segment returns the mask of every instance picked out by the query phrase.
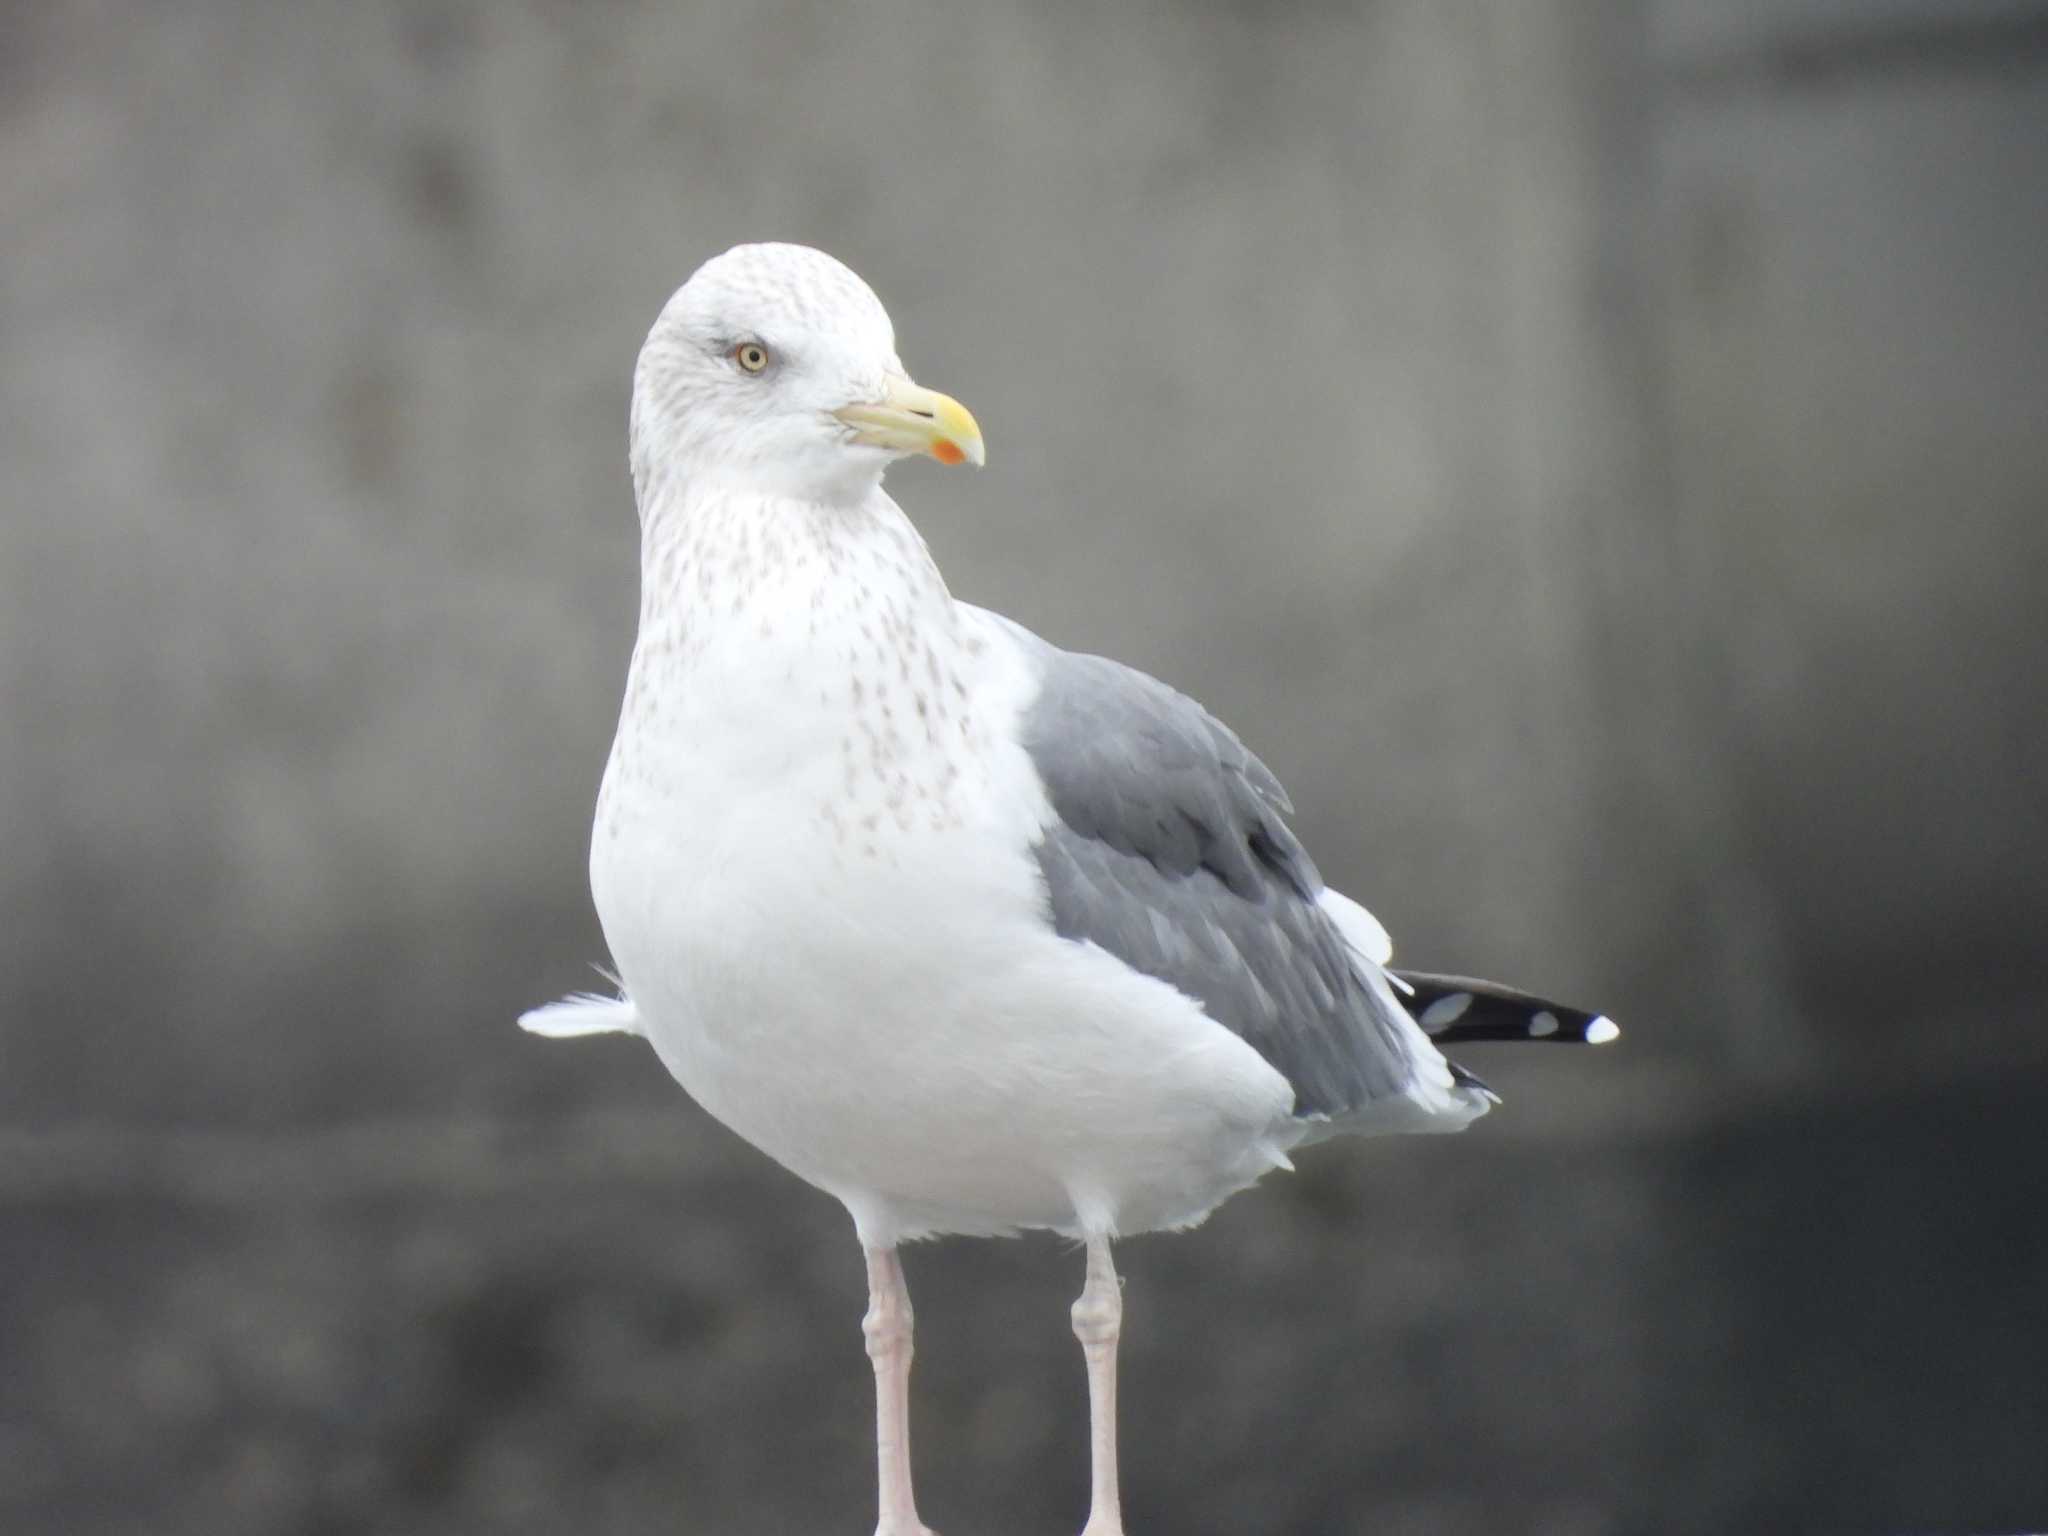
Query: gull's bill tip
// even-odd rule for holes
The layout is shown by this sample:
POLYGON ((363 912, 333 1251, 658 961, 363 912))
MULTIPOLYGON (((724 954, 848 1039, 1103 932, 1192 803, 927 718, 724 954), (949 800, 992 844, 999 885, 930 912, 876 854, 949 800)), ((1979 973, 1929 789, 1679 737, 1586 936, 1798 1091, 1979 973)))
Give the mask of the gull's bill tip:
POLYGON ((879 400, 855 402, 832 413, 839 420, 854 429, 854 441, 896 452, 922 454, 948 465, 971 464, 980 468, 986 462, 984 441, 978 424, 969 409, 948 395, 915 384, 905 377, 890 378, 879 400))

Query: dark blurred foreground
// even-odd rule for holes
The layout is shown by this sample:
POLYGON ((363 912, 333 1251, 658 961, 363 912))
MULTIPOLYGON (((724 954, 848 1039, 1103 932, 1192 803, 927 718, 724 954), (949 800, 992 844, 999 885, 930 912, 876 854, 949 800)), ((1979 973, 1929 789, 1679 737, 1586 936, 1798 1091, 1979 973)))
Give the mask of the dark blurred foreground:
MULTIPOLYGON (((1400 1156, 1318 1152, 1298 1178, 1232 1204, 1197 1235, 1126 1243, 1125 1480, 1130 1528, 1157 1532, 2013 1530, 2041 1506, 2040 1277, 2048 1268, 2039 1196, 2008 1171, 2037 1165, 2042 1078, 1870 1096, 1559 1139, 1476 1134, 1400 1156)), ((842 1214, 821 1196, 761 1179, 750 1152, 696 1120, 622 1115, 513 1136, 505 1127, 329 1133, 253 1166, 234 1144, 133 1142, 118 1193, 14 1203, 2 1305, 33 1325, 10 1342, 8 1491, 29 1530, 271 1532, 858 1531, 871 1522, 871 1395, 858 1328, 863 1282, 842 1214)), ((1042 1241, 924 1247, 908 1257, 919 1312, 918 1429, 926 1517, 942 1532, 1077 1529, 1086 1504, 1086 1404, 1066 1315, 1078 1259, 1042 1241)))
MULTIPOLYGON (((635 611, 624 386, 644 326, 692 265, 737 238, 805 238, 849 259, 891 303, 906 359, 989 428, 989 472, 895 478, 960 594, 1165 675, 1228 718, 1287 780, 1325 873, 1380 912, 1413 965, 1485 971, 1608 1007, 1628 1033, 1610 1050, 1471 1053, 1508 1103, 1464 1138, 1325 1147, 1194 1234, 1126 1244, 1125 1469, 1132 1532, 1980 1532, 2048 1529, 2048 942, 2048 297, 2048 8, 2038 4, 1408 0, 1332 8, 664 6, 219 4, 16 7, 0 69, 0 1532, 859 1532, 872 1524, 870 1394, 850 1224, 688 1107, 636 1042, 538 1043, 510 1023, 601 959, 581 855, 635 611)), ((1075 1529, 1085 1506, 1085 1397, 1067 1316, 1079 1259, 1037 1240, 915 1250, 921 1497, 952 1536, 1075 1529)))

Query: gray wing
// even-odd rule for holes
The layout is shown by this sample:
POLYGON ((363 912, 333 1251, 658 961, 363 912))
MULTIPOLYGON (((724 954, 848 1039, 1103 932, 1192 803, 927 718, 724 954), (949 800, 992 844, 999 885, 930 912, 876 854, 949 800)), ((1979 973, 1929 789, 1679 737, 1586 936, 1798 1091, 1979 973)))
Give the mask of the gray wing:
POLYGON ((1294 1085, 1297 1114, 1338 1118, 1405 1089, 1415 1075, 1411 1041, 1386 987, 1369 985, 1356 957, 1317 902, 1322 878, 1282 817, 1292 809, 1279 782, 1233 733, 1193 701, 1155 679, 1105 658, 1063 652, 1031 636, 1043 667, 1042 689, 1024 719, 1024 743, 1046 786, 1055 816, 1034 851, 1049 890, 1052 921, 1061 936, 1094 943, 1134 968, 1180 989, 1253 1047, 1294 1085))

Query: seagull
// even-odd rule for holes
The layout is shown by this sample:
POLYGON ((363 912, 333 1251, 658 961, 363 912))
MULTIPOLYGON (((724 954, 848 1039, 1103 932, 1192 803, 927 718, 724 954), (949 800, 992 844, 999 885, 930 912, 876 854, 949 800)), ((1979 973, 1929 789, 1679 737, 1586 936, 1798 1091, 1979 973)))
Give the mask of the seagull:
POLYGON ((1091 1420, 1091 1505, 1082 1536, 1122 1536, 1116 1449, 1116 1368, 1123 1302, 1110 1242, 1129 1233, 1190 1227, 1308 1144, 1339 1135, 1460 1130, 1499 1101, 1438 1047, 1471 1039, 1601 1043, 1619 1033, 1609 1019, 1479 980, 1391 970, 1388 934, 1363 907, 1327 886, 1288 822, 1282 785, 1225 724, 1167 684, 1109 659, 1064 651, 995 613, 957 601, 881 478, 902 457, 982 466, 984 437, 964 405, 912 382, 897 354, 893 323, 869 285, 828 254, 792 244, 747 244, 709 260, 670 298, 645 341, 633 378, 629 457, 642 535, 638 632, 593 824, 589 877, 620 995, 579 994, 523 1015, 525 1029, 556 1038, 616 1030, 644 1037, 687 1094, 757 1149, 844 1204, 864 1251, 870 1298, 863 1327, 876 1385, 878 1536, 929 1536, 913 1497, 908 1420, 913 1318, 898 1246, 920 1238, 1049 1230, 1085 1244, 1085 1281, 1070 1318, 1084 1355, 1091 1420))

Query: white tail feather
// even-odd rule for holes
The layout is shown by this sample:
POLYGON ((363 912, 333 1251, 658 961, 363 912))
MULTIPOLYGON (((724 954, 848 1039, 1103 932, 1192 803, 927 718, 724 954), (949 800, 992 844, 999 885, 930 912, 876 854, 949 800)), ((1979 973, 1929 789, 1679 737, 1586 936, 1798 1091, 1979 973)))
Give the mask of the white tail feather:
POLYGON ((636 1007, 629 998, 579 993, 524 1013, 517 1019, 521 1029, 548 1038, 567 1038, 607 1032, 620 1032, 637 1035, 642 1034, 636 1007))

